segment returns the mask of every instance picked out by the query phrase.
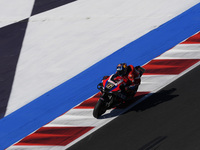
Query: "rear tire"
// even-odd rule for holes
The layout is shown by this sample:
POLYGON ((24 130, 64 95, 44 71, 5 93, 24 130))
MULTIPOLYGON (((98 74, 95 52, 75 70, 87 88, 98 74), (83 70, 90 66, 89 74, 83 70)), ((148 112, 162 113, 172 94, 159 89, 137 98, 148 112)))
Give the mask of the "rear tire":
POLYGON ((93 115, 95 118, 99 118, 104 112, 105 114, 106 109, 105 104, 102 100, 98 100, 97 105, 96 103, 95 107, 93 111, 93 115))

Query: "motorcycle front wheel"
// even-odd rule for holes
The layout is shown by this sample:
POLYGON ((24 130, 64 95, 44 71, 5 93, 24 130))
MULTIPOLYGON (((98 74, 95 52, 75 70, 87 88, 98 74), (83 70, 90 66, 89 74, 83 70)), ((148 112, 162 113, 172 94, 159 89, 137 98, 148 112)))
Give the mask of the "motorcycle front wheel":
POLYGON ((94 108, 93 112, 93 116, 96 118, 99 118, 104 112, 105 114, 106 108, 106 107, 105 103, 101 100, 99 99, 97 103, 94 108))

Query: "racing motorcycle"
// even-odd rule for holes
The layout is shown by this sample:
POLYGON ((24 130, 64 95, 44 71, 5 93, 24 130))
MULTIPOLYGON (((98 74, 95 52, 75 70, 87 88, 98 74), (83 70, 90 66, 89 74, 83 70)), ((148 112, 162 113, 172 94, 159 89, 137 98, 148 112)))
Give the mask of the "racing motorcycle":
MULTIPOLYGON (((101 92, 101 96, 95 106, 93 111, 93 115, 95 118, 99 118, 100 116, 106 112, 106 110, 113 108, 121 104, 131 97, 132 99, 137 91, 136 89, 130 96, 130 93, 128 98, 127 96, 124 91, 125 91, 125 87, 127 83, 127 80, 121 76, 113 77, 115 75, 113 74, 109 76, 105 76, 102 81, 102 82, 97 85, 97 90, 98 88, 101 92)), ((145 72, 145 69, 139 66, 136 66, 135 68, 140 74, 141 77, 144 72, 145 72)))

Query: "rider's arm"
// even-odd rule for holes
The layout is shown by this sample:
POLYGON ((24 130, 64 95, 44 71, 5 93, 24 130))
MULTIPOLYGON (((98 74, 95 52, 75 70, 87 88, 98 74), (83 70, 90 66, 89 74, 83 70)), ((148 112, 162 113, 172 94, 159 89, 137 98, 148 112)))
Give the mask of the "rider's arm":
POLYGON ((132 85, 140 85, 141 80, 139 72, 133 67, 132 66, 132 71, 128 74, 128 78, 132 83, 132 85))

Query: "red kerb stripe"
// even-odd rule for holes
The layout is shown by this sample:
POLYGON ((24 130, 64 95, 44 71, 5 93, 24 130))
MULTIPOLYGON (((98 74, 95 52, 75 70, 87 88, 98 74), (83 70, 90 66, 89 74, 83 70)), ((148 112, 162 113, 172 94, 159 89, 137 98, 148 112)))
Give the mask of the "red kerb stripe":
POLYGON ((156 59, 152 60, 147 64, 143 66, 146 70, 147 71, 143 74, 146 75, 163 75, 174 74, 178 74, 182 72, 193 65, 199 61, 199 59, 159 59, 156 59))
POLYGON ((90 130, 94 128, 95 127, 42 127, 34 133, 26 137, 16 144, 14 145, 22 145, 39 146, 64 146, 70 143, 76 139, 90 130))
POLYGON ((189 38, 180 44, 200 44, 200 32, 198 33, 193 36, 189 38))
POLYGON ((84 101, 78 106, 73 109, 93 109, 95 106, 101 95, 101 94, 99 91, 97 94, 90 98, 84 101))

